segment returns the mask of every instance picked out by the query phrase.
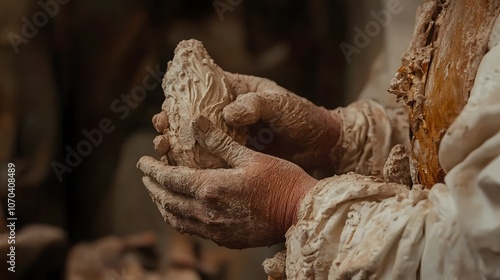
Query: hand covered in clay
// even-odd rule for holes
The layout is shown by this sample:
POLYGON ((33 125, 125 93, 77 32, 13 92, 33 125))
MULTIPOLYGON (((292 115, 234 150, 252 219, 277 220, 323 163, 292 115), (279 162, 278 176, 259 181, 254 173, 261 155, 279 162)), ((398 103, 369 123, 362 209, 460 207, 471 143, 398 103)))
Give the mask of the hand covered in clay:
POLYGON ((223 115, 226 122, 232 126, 241 126, 250 125, 251 135, 247 143, 250 148, 289 160, 304 168, 313 168, 322 167, 331 164, 329 154, 331 150, 339 140, 341 128, 341 119, 339 115, 315 104, 279 86, 275 82, 262 78, 224 72, 227 80, 238 96, 236 100, 224 108, 223 115))
POLYGON ((196 139, 203 148, 226 161, 230 167, 226 169, 194 169, 183 166, 171 166, 164 162, 148 157, 142 157, 138 163, 138 168, 144 172, 143 182, 166 221, 178 230, 210 239, 221 245, 231 248, 241 248, 271 245, 283 241, 286 231, 295 222, 298 205, 309 189, 318 182, 295 164, 275 157, 256 152, 237 143, 221 130, 217 128, 206 118, 201 117, 193 122, 193 131, 196 139))

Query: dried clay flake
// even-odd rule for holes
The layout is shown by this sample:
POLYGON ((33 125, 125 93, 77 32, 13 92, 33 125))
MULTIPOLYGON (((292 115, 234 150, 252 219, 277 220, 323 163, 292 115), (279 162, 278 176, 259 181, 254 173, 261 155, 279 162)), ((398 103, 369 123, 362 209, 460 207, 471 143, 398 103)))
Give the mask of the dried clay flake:
POLYGON ((222 109, 236 98, 232 89, 226 82, 223 70, 215 64, 203 46, 201 42, 192 39, 180 42, 175 50, 173 59, 168 64, 168 68, 163 80, 162 86, 166 98, 162 106, 163 111, 167 113, 169 129, 164 131, 170 147, 165 152, 170 164, 180 165, 195 168, 219 168, 227 165, 224 161, 206 151, 196 142, 192 130, 192 123, 198 116, 203 115, 238 142, 243 144, 246 140, 246 133, 244 128, 229 127, 222 118, 222 109))

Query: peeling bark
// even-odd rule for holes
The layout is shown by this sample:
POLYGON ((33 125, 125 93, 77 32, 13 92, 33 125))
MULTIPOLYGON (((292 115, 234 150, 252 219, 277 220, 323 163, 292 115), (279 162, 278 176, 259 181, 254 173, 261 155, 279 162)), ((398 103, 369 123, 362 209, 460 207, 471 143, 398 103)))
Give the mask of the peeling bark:
POLYGON ((412 42, 402 59, 402 65, 391 82, 389 92, 395 94, 399 100, 410 107, 411 139, 410 166, 413 184, 422 184, 429 188, 439 182, 443 182, 445 174, 438 160, 438 150, 440 142, 445 132, 461 111, 465 105, 469 96, 479 64, 487 48, 488 40, 494 22, 500 11, 500 1, 494 0, 460 1, 434 0, 428 0, 419 8, 412 42))

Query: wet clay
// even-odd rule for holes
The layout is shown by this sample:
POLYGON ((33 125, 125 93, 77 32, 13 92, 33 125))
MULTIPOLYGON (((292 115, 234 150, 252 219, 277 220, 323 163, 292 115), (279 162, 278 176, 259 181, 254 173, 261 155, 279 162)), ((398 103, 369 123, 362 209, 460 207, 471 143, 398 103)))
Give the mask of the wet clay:
POLYGON ((231 87, 226 84, 226 78, 222 69, 216 65, 203 46, 201 42, 192 39, 180 42, 175 50, 174 57, 168 64, 168 68, 163 80, 162 86, 166 98, 162 106, 163 111, 160 117, 156 115, 153 121, 155 127, 169 128, 164 130, 162 135, 154 139, 155 149, 166 156, 170 164, 186 166, 194 168, 219 168, 227 165, 224 161, 204 150, 195 140, 192 130, 192 123, 198 116, 202 115, 206 117, 213 123, 224 131, 239 143, 245 143, 247 136, 244 128, 229 127, 222 118, 222 109, 236 98, 231 87))

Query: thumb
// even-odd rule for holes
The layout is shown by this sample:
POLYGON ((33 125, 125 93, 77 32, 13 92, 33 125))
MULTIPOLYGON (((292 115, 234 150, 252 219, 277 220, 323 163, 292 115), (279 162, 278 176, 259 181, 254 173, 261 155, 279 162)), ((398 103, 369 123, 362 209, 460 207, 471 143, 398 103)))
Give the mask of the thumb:
POLYGON ((234 126, 243 126, 253 124, 258 121, 261 117, 261 103, 257 93, 250 92, 238 96, 235 101, 225 107, 222 112, 225 120, 229 125, 234 126))
POLYGON ((241 165, 248 161, 255 156, 255 152, 236 142, 230 136, 220 129, 216 127, 204 116, 198 116, 193 122, 193 133, 195 138, 200 145, 208 151, 224 160, 230 165, 234 167, 241 165))

